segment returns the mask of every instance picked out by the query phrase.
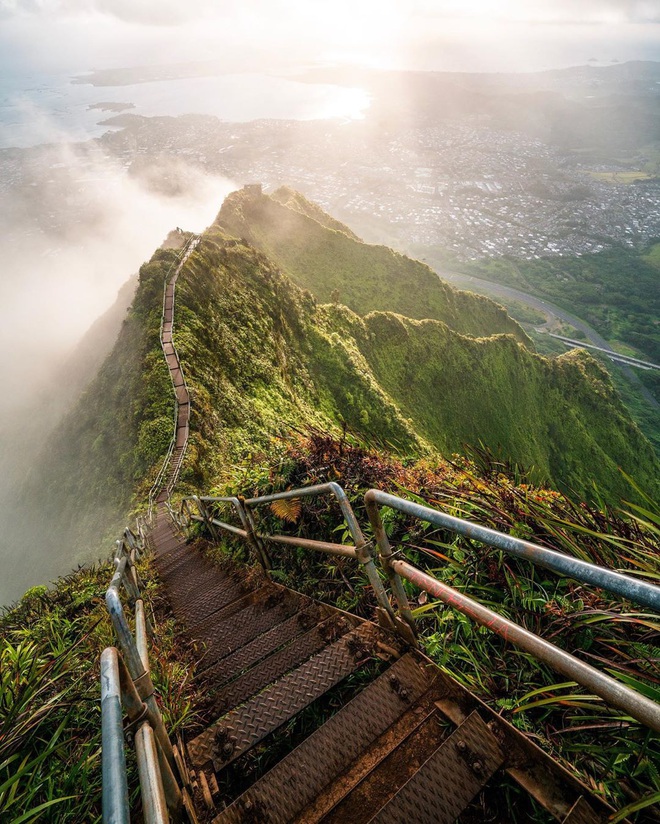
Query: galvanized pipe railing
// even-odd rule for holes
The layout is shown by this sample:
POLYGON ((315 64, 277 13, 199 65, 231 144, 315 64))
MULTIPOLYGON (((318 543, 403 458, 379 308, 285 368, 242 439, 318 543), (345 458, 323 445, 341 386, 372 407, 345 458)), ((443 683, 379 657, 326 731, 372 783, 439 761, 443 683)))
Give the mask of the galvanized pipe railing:
POLYGON ((557 573, 606 590, 653 609, 660 609, 660 588, 632 577, 478 525, 425 506, 373 489, 366 493, 365 504, 378 547, 378 556, 395 598, 400 618, 395 615, 373 561, 371 547, 366 541, 345 493, 338 484, 330 483, 250 499, 205 497, 184 499, 181 506, 182 520, 202 522, 217 540, 219 529, 249 540, 256 547, 265 541, 359 559, 364 566, 380 606, 387 610, 399 630, 405 627, 409 638, 418 632, 403 583, 405 579, 460 611, 593 692, 607 702, 654 730, 660 731, 660 705, 493 611, 414 566, 401 556, 401 551, 393 552, 380 516, 379 507, 385 506, 529 561, 557 573), (252 508, 275 501, 315 496, 332 493, 339 502, 355 545, 334 544, 293 536, 263 534, 257 531, 252 514, 252 508), (230 503, 239 514, 243 529, 217 519, 210 509, 214 503, 230 503), (198 507, 199 515, 193 515, 188 501, 193 501, 198 507))
POLYGON ((192 499, 197 506, 202 518, 207 525, 212 535, 217 539, 218 535, 217 530, 218 528, 246 539, 253 551, 259 563, 267 570, 272 568, 271 561, 262 541, 257 535, 253 518, 244 505, 244 500, 234 496, 222 497, 194 497, 192 499), (215 518, 212 511, 215 504, 229 504, 235 509, 241 523, 242 529, 215 518))
POLYGON ((392 550, 380 517, 379 506, 386 506, 424 521, 467 536, 581 581, 591 583, 649 606, 660 605, 660 588, 562 554, 462 520, 430 508, 372 489, 364 495, 367 511, 379 548, 381 561, 392 584, 400 611, 414 628, 414 621, 401 579, 405 579, 496 633, 602 698, 607 703, 621 710, 656 732, 660 732, 660 705, 500 615, 415 567, 392 550))
POLYGON ((146 824, 163 824, 181 819, 182 797, 174 773, 174 753, 157 704, 149 666, 148 639, 150 632, 135 563, 136 555, 145 549, 133 531, 125 530, 121 539, 117 540, 114 558, 116 569, 104 599, 117 636, 121 654, 112 646, 103 651, 101 665, 103 748, 103 822, 129 822, 123 731, 121 727, 121 703, 126 711, 129 723, 136 726, 135 741, 142 798, 143 813, 146 824), (135 608, 135 637, 129 628, 120 594, 123 584, 135 608))
POLYGON ((487 545, 491 546, 557 573, 606 590, 656 611, 660 611, 660 587, 591 563, 577 559, 565 554, 473 523, 378 490, 372 489, 365 494, 366 509, 378 543, 381 557, 386 561, 392 554, 378 511, 379 506, 385 506, 487 545))
POLYGON ((455 589, 448 586, 405 561, 394 558, 390 563, 395 573, 413 583, 418 587, 476 621, 562 674, 601 697, 608 704, 619 709, 655 731, 660 733, 660 705, 617 681, 549 642, 489 609, 455 589))
POLYGON ((195 502, 200 512, 200 516, 191 516, 192 520, 204 523, 214 537, 219 537, 216 528, 244 538, 252 545, 259 561, 267 569, 271 569, 271 560, 264 547, 264 542, 302 548, 357 560, 363 566, 379 605, 394 621, 394 613, 374 561, 372 545, 367 542, 344 490, 335 482, 311 486, 249 499, 241 499, 234 497, 195 497, 188 499, 195 502), (267 534, 257 531, 253 510, 260 506, 278 501, 322 496, 333 495, 338 503, 355 545, 348 545, 319 541, 293 536, 267 534), (216 503, 227 503, 233 505, 239 515, 243 528, 239 528, 213 517, 208 508, 216 503))

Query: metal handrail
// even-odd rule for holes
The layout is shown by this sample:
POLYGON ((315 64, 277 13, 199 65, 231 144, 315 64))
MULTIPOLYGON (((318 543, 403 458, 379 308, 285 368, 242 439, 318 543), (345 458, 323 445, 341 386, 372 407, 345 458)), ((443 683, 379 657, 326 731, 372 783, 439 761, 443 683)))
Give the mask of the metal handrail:
POLYGON ((363 566, 379 605, 394 621, 395 615, 375 564, 372 544, 367 542, 344 490, 336 482, 332 482, 249 499, 241 499, 234 497, 200 497, 194 496, 189 499, 195 502, 200 512, 200 516, 191 518, 207 525, 213 537, 218 538, 214 529, 218 528, 244 538, 252 545, 259 561, 266 570, 271 568, 270 558, 263 545, 264 541, 316 551, 336 556, 348 557, 356 560, 363 566), (295 536, 276 535, 258 532, 253 510, 262 505, 277 501, 322 496, 330 494, 337 500, 355 545, 349 545, 313 540, 295 536), (239 528, 213 517, 207 507, 215 503, 229 503, 238 511, 243 528, 239 528))
POLYGON ((102 652, 101 665, 103 779, 103 821, 122 824, 129 821, 128 796, 121 708, 125 709, 130 724, 136 727, 135 742, 145 824, 163 824, 181 819, 182 797, 174 772, 174 753, 157 704, 149 667, 148 646, 149 628, 135 562, 137 555, 144 553, 145 545, 138 537, 140 529, 138 525, 138 534, 127 528, 116 543, 114 558, 116 568, 105 597, 106 605, 115 630, 121 652, 110 646, 102 652), (129 628, 121 598, 122 585, 134 603, 135 617, 135 637, 129 628))
MULTIPOLYGON (((163 329, 165 321, 167 290, 171 281, 172 285, 172 310, 171 333, 171 345, 177 360, 187 398, 188 412, 188 422, 192 410, 190 394, 174 341, 174 314, 173 309, 176 290, 176 281, 182 267, 200 242, 201 236, 193 236, 182 248, 180 253, 170 267, 164 278, 162 306, 159 335, 161 346, 164 351, 163 334, 163 329)), ((173 434, 158 474, 149 492, 148 499, 148 513, 151 520, 155 500, 162 488, 164 478, 170 466, 170 462, 174 451, 179 430, 178 422, 180 406, 175 391, 174 418, 173 434)), ((168 500, 177 481, 189 439, 189 425, 187 425, 183 447, 166 488, 168 500)), ((174 381, 170 371, 170 379, 175 390, 174 381)))
POLYGON ((497 548, 563 575, 604 589, 651 608, 660 607, 660 588, 632 577, 496 531, 375 489, 369 490, 365 496, 366 509, 376 540, 378 558, 392 590, 399 614, 395 615, 373 561, 371 547, 366 541, 343 489, 335 483, 300 488, 250 499, 222 497, 194 497, 182 500, 181 523, 194 521, 203 523, 217 540, 219 528, 252 542, 267 541, 361 559, 368 574, 371 567, 379 583, 374 588, 379 603, 394 620, 396 628, 410 639, 416 636, 416 625, 403 584, 404 578, 525 650, 538 659, 562 673, 653 730, 660 731, 660 705, 493 611, 414 566, 402 557, 400 552, 393 553, 380 517, 379 506, 385 506, 497 548), (314 496, 332 493, 338 500, 356 546, 328 543, 292 536, 262 534, 255 529, 252 508, 274 501, 314 496), (212 503, 232 503, 241 516, 242 529, 215 518, 209 509, 212 503), (199 516, 192 514, 189 505, 190 500, 198 506, 199 516))
POLYGON ((385 506, 514 555, 557 573, 606 590, 654 610, 660 611, 660 587, 598 565, 577 559, 563 553, 484 527, 437 510, 372 488, 365 495, 366 509, 380 549, 380 554, 385 560, 392 556, 391 549, 378 514, 378 506, 385 506))
POLYGON ((386 506, 419 519, 472 538, 581 581, 594 584, 648 606, 660 603, 660 588, 612 571, 515 538, 371 488, 365 495, 366 508, 378 544, 381 563, 389 578, 401 613, 414 629, 415 625, 401 578, 404 578, 532 655, 552 668, 592 691, 607 703, 621 710, 656 732, 660 732, 660 705, 554 645, 452 588, 393 553, 380 517, 379 506, 386 506))

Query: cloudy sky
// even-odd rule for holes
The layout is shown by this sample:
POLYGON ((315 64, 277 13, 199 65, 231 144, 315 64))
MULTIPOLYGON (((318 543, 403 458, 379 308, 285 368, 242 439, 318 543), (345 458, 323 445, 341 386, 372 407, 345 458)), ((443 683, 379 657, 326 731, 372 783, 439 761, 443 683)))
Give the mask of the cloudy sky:
POLYGON ((32 67, 41 70, 69 71, 90 68, 195 60, 223 59, 239 68, 277 64, 291 60, 353 62, 385 67, 466 69, 473 60, 475 69, 534 68, 583 62, 593 56, 602 61, 658 58, 660 27, 660 0, 0 0, 0 60, 17 68, 32 67))

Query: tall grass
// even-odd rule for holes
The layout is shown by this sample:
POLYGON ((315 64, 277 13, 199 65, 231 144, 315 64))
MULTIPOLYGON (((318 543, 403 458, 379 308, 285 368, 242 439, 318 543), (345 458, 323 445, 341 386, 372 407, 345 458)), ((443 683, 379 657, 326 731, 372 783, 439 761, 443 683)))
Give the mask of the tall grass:
MULTIPOLYGON (((102 648, 116 643, 103 598, 114 568, 109 562, 90 569, 83 569, 58 581, 54 589, 40 587, 30 590, 19 603, 0 617, 0 822, 7 824, 41 821, 76 824, 98 822, 101 818, 101 731, 99 661, 102 648)), ((145 561, 140 569, 147 599, 156 609, 158 635, 152 640, 150 654, 155 685, 159 694, 163 716, 170 732, 191 719, 190 655, 177 645, 176 628, 145 561)), ((134 807, 139 808, 138 782, 133 758, 129 756, 129 781, 134 807)))
MULTIPOLYGON (((369 524, 362 503, 365 490, 374 485, 499 530, 653 582, 660 578, 660 513, 650 500, 616 509, 578 503, 559 493, 530 485, 519 467, 498 462, 486 451, 476 451, 470 459, 455 457, 453 461, 426 461, 403 464, 348 443, 317 434, 289 450, 276 466, 265 467, 260 476, 252 465, 241 484, 239 471, 231 491, 253 495, 330 480, 343 484, 362 524, 369 524)), ((571 682, 561 681, 545 666, 461 614, 428 601, 426 594, 409 587, 408 592, 419 620, 426 651, 447 671, 556 757, 598 793, 633 820, 660 820, 652 805, 658 800, 660 744, 656 735, 571 682)), ((657 644, 660 618, 622 600, 460 537, 386 509, 381 512, 392 545, 438 578, 652 698, 660 701, 660 656, 657 644)), ((276 549, 276 574, 288 584, 368 616, 374 601, 368 583, 355 564, 338 558, 328 562, 308 552, 276 549)), ((266 529, 328 539, 334 530, 338 541, 345 529, 331 501, 306 501, 291 527, 289 513, 266 511, 262 517, 266 529)), ((631 494, 640 495, 630 478, 631 494)))

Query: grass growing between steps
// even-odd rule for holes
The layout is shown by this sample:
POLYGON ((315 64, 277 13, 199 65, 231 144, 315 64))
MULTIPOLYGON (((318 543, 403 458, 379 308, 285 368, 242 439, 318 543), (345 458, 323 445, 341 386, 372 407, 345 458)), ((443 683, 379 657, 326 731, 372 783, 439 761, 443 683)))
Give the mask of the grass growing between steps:
MULTIPOLYGON (((374 454, 354 443, 318 434, 283 451, 275 465, 237 468, 234 484, 216 492, 252 496, 333 480, 344 486, 363 529, 369 524, 362 504, 364 492, 372 485, 601 565, 629 572, 652 583, 660 580, 660 512, 631 507, 628 512, 574 502, 556 492, 529 485, 521 469, 497 462, 486 452, 441 463, 424 461, 406 464, 374 454)), ((643 809, 629 813, 632 821, 660 821, 649 803, 657 792, 660 743, 648 730, 551 671, 530 657, 451 609, 427 603, 423 594, 409 587, 409 596, 420 622, 425 650, 438 664, 563 763, 618 810, 641 804, 643 809)), ((404 549, 409 558, 445 582, 650 697, 660 701, 660 663, 657 646, 660 618, 599 590, 592 590, 486 547, 417 522, 386 508, 381 513, 393 547, 404 549)), ((360 569, 348 559, 338 559, 273 545, 274 579, 297 590, 369 618, 374 604, 373 594, 360 569)), ((329 498, 302 501, 302 507, 260 509, 263 531, 351 543, 340 513, 329 498)))
MULTIPOLYGON (((101 821, 101 723, 99 665, 101 650, 116 643, 103 598, 113 572, 113 564, 106 563, 74 573, 58 581, 55 588, 38 587, 29 591, 15 606, 0 617, 0 820, 5 824, 41 821, 76 824, 101 821)), ((154 680, 167 730, 171 734, 190 719, 192 709, 189 654, 176 640, 176 626, 168 611, 147 559, 138 565, 144 584, 145 601, 154 610, 158 635, 153 639, 150 649, 154 680)), ((134 812, 140 808, 136 764, 129 750, 129 787, 134 812)))

